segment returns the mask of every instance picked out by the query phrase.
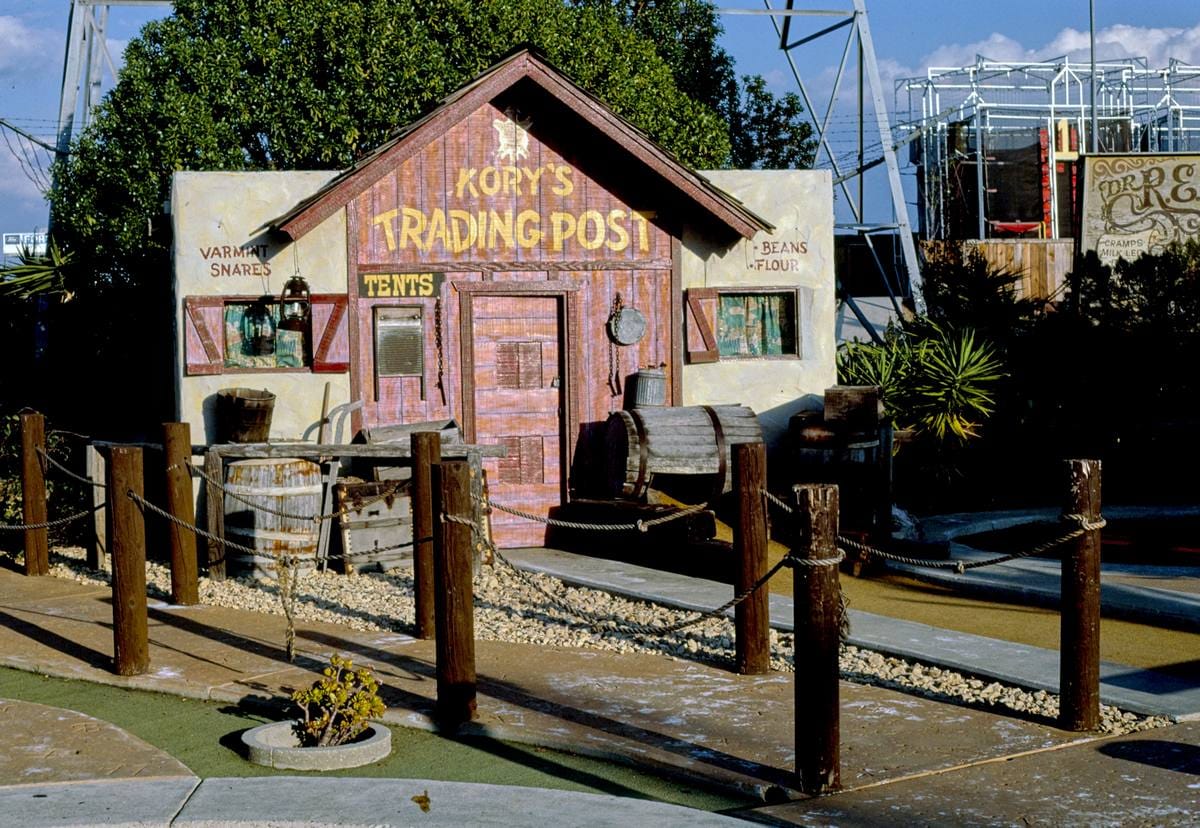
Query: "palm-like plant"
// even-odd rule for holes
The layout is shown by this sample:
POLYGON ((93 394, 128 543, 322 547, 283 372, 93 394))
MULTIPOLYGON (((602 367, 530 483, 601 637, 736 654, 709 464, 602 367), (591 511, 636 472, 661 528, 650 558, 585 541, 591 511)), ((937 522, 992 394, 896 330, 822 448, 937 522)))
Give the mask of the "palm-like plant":
POLYGON ((855 385, 877 385, 881 387, 885 413, 894 426, 931 434, 940 441, 954 439, 964 442, 978 435, 978 428, 995 408, 990 388, 1003 377, 1002 366, 990 345, 978 342, 972 329, 948 330, 923 319, 905 332, 889 327, 881 343, 848 343, 838 353, 839 382, 855 385))
POLYGON ((45 255, 37 255, 26 249, 19 255, 17 264, 0 268, 0 296, 9 296, 24 299, 37 295, 43 296, 62 295, 66 300, 72 296, 68 288, 68 274, 74 264, 74 253, 62 250, 52 238, 45 255))
POLYGON ((950 436, 965 441, 978 435, 977 428, 994 410, 994 400, 989 391, 990 386, 1002 378, 1001 366, 990 346, 976 342, 973 330, 945 331, 932 325, 932 336, 919 343, 911 374, 911 385, 908 397, 917 427, 943 440, 950 436))

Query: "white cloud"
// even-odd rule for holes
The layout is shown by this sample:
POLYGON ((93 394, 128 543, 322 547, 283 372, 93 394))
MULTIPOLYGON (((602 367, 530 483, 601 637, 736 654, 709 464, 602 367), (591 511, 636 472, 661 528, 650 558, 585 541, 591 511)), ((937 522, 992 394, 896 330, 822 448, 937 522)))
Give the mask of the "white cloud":
MULTIPOLYGON (((1090 59, 1090 33, 1069 27, 1061 30, 1046 44, 1029 47, 1004 34, 993 33, 986 38, 972 43, 943 45, 921 59, 920 66, 906 72, 911 76, 922 75, 924 69, 931 66, 958 67, 973 64, 978 54, 995 61, 1016 62, 1032 62, 1045 61, 1064 56, 1084 62, 1090 59)), ((1164 68, 1172 57, 1186 63, 1200 64, 1200 24, 1186 28, 1156 28, 1118 24, 1096 30, 1096 56, 1098 60, 1138 57, 1146 57, 1151 68, 1164 68)))
POLYGON ((26 77, 33 71, 57 64, 61 61, 62 40, 60 34, 28 27, 19 17, 0 15, 0 81, 21 77, 26 77))

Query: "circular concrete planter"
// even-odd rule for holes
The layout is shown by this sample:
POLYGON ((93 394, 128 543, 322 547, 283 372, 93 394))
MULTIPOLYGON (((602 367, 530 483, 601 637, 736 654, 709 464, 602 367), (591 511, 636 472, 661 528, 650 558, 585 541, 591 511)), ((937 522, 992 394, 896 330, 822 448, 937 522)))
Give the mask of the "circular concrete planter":
POLYGON ((242 740, 247 749, 247 758, 254 763, 279 769, 302 770, 333 770, 357 767, 387 758, 391 749, 391 731, 384 726, 371 723, 356 741, 336 746, 314 747, 301 747, 293 729, 293 721, 282 721, 259 726, 243 733, 242 740))

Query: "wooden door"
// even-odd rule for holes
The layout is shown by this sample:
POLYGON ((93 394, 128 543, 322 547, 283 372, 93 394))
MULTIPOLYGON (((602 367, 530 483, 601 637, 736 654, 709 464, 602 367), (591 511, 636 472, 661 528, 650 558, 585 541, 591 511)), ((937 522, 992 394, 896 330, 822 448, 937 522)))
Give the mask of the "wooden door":
MULTIPOLYGON (((563 392, 567 382, 564 375, 562 301, 559 297, 483 294, 473 297, 472 318, 473 435, 476 443, 501 443, 507 447, 507 457, 485 463, 491 495, 497 502, 542 515, 563 501, 563 392)), ((495 510, 492 515, 493 536, 500 547, 535 546, 544 544, 545 528, 542 524, 495 510)))

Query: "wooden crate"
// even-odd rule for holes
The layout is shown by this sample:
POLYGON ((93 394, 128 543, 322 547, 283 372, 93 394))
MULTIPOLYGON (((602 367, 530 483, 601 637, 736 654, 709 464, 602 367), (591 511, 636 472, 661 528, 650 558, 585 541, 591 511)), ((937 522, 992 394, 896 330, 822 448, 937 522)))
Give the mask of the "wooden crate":
POLYGON ((337 484, 338 504, 346 510, 340 519, 342 543, 342 572, 386 571, 401 565, 411 565, 413 536, 411 500, 408 491, 408 483, 399 481, 380 481, 376 482, 342 482, 337 484))

